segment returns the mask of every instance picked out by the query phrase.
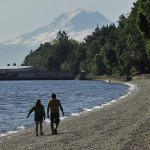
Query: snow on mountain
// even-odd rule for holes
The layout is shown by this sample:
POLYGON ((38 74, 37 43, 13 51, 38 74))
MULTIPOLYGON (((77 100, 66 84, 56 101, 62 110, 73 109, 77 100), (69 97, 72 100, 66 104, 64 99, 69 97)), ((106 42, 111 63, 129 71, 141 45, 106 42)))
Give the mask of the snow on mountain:
POLYGON ((3 54, 7 58, 2 61, 1 56, 3 55, 0 55, 0 64, 5 63, 5 64, 12 63, 17 63, 21 64, 23 61, 25 57, 29 52, 31 49, 35 49, 38 48, 41 43, 49 42, 50 41, 56 38, 58 31, 65 31, 70 39, 71 38, 82 42, 85 37, 93 32, 97 25, 100 27, 112 23, 112 22, 102 15, 102 14, 95 10, 91 11, 89 11, 82 9, 78 9, 67 13, 65 13, 56 18, 53 22, 30 33, 25 34, 18 37, 14 39, 9 40, 0 44, 0 54, 3 53, 7 53, 7 55, 3 54), (8 60, 10 61, 8 63, 7 59, 8 60))

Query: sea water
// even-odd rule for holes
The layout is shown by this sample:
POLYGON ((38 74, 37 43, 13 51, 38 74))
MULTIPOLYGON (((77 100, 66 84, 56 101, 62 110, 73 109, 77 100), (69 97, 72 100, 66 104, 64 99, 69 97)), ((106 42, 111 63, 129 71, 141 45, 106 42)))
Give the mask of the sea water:
POLYGON ((91 111, 94 109, 98 109, 110 104, 113 102, 126 95, 134 89, 130 85, 124 84, 110 83, 102 81, 78 80, 34 80, 30 81, 0 81, 0 137, 8 134, 15 133, 28 127, 33 126, 34 120, 33 122, 34 114, 33 112, 28 119, 26 117, 30 109, 34 106, 37 99, 40 99, 45 108, 45 112, 46 112, 48 101, 51 97, 51 93, 56 93, 57 97, 61 102, 65 113, 65 117, 73 115, 78 115, 84 112, 91 111))

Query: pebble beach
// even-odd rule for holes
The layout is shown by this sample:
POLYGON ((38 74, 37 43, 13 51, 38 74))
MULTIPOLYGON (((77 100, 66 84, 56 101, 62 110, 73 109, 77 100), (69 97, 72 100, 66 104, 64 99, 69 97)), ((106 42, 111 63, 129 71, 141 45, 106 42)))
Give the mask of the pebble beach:
POLYGON ((60 124, 57 135, 51 135, 50 126, 46 123, 44 123, 44 135, 36 137, 34 128, 29 128, 14 134, 8 135, 0 138, 0 150, 132 150, 150 150, 150 88, 150 79, 137 79, 127 82, 135 85, 135 89, 133 93, 122 99, 103 108, 86 113, 79 116, 75 116, 69 117, 61 121, 60 124))

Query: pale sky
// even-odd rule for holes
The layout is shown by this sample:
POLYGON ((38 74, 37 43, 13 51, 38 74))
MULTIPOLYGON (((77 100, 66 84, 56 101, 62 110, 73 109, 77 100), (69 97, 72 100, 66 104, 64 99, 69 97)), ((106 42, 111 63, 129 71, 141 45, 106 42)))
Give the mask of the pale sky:
POLYGON ((81 8, 89 10, 97 10, 110 20, 115 22, 118 20, 119 16, 123 14, 126 15, 130 12, 132 7, 133 7, 133 2, 136 2, 136 0, 0 0, 0 43, 11 39, 26 33, 29 33, 39 28, 49 24, 57 17, 63 13, 68 12, 74 10, 78 8, 81 8))

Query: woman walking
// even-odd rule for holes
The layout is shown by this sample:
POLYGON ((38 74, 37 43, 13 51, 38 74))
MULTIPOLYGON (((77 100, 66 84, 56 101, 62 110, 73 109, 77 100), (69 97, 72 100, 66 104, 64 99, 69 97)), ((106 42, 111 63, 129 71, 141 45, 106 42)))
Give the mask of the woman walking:
POLYGON ((35 128, 36 132, 36 136, 38 136, 38 126, 40 123, 40 135, 43 135, 42 129, 43 127, 42 128, 43 118, 45 121, 45 110, 43 105, 42 105, 40 100, 37 100, 36 103, 36 105, 32 107, 28 114, 27 119, 34 110, 35 115, 34 113, 34 119, 36 126, 36 130, 35 128))

